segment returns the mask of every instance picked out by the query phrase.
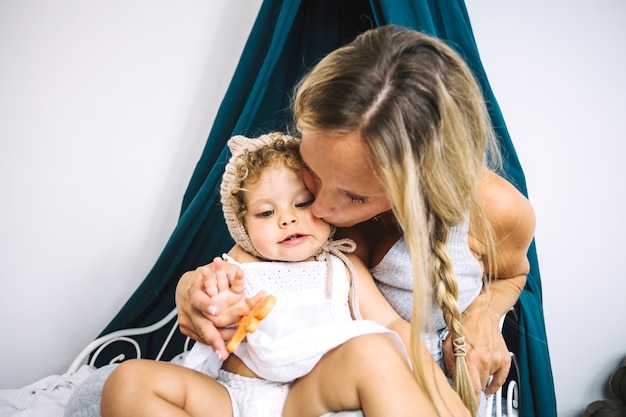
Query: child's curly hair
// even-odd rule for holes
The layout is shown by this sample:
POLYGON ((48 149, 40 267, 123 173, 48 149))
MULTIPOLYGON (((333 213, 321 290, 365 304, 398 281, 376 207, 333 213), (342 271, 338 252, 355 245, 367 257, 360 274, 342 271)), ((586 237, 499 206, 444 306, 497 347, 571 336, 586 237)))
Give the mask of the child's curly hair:
POLYGON ((275 141, 255 149, 247 149, 234 161, 235 167, 235 187, 231 190, 232 195, 236 197, 239 204, 237 215, 242 222, 247 210, 243 196, 243 193, 246 189, 245 184, 253 184, 257 182, 264 169, 270 166, 278 167, 284 166, 296 172, 299 172, 302 162, 299 152, 299 141, 292 140, 286 141, 283 138, 283 134, 278 132, 268 135, 271 137, 277 137, 275 141))

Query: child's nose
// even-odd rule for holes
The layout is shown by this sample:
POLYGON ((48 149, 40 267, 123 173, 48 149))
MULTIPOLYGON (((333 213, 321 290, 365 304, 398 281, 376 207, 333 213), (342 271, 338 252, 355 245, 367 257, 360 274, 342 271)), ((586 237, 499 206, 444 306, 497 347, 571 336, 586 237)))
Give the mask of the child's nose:
POLYGON ((285 214, 281 219, 281 224, 283 227, 287 226, 291 224, 295 224, 297 222, 297 218, 295 215, 291 214, 285 214))

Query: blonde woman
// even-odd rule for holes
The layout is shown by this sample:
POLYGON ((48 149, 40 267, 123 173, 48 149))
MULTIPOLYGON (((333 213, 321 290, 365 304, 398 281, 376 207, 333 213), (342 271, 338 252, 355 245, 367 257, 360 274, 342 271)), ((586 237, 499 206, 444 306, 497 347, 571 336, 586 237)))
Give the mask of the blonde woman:
MULTIPOLYGON (((412 326, 411 350, 416 378, 436 404, 439 393, 434 382, 433 359, 451 376, 452 384, 472 414, 480 414, 479 398, 495 392, 504 382, 510 367, 510 356, 497 322, 515 303, 524 285, 529 266, 526 254, 534 233, 535 217, 529 202, 512 185, 487 168, 487 161, 498 161, 494 135, 482 93, 464 61, 446 43, 413 30, 387 26, 367 31, 351 43, 329 54, 304 77, 295 90, 293 110, 297 128, 302 138, 303 180, 316 198, 311 207, 313 214, 338 227, 338 237, 349 237, 357 242, 357 254, 369 268, 388 301, 412 326)), ((202 267, 183 275, 176 290, 180 325, 183 333, 211 344, 218 353, 224 350, 223 337, 229 337, 226 327, 242 312, 215 305, 201 289, 200 281, 216 273, 224 283, 232 278, 233 271, 220 264, 202 267)))

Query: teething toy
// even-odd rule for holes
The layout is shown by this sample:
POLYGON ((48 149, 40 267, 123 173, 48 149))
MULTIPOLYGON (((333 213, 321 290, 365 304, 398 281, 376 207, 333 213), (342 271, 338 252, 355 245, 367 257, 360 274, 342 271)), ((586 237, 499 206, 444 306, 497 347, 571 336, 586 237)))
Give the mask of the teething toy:
POLYGON ((265 318, 270 313, 276 302, 276 297, 272 295, 267 295, 260 300, 253 308, 249 314, 243 316, 238 322, 236 326, 236 331, 226 345, 226 348, 230 353, 234 352, 241 342, 246 337, 247 333, 252 333, 256 331, 261 320, 265 318))

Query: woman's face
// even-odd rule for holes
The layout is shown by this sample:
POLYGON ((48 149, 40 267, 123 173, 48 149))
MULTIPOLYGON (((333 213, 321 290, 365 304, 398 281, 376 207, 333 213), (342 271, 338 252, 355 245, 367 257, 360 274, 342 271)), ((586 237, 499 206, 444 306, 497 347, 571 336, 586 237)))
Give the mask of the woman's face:
POLYGON ((372 168, 368 162, 367 151, 358 134, 354 132, 339 136, 312 135, 303 130, 300 151, 304 164, 302 170, 302 176, 307 187, 316 196, 311 208, 314 215, 338 227, 348 227, 366 221, 383 212, 388 211, 391 207, 385 188, 375 175, 372 168))

